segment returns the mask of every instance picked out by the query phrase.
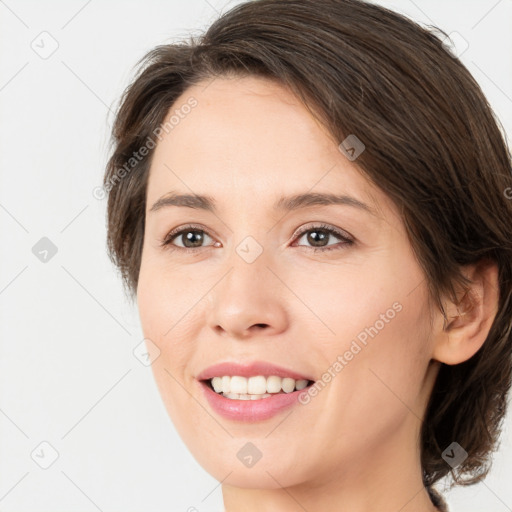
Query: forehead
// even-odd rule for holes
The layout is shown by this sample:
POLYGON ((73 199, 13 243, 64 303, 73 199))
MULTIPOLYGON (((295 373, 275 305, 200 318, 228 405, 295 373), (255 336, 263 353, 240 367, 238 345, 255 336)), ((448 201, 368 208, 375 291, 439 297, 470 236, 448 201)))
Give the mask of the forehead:
POLYGON ((167 115, 167 119, 171 118, 175 112, 190 99, 194 98, 197 104, 187 115, 183 116, 161 143, 157 152, 173 146, 185 149, 192 149, 195 155, 206 153, 210 156, 215 155, 217 159, 242 161, 251 159, 259 161, 272 160, 282 153, 282 160, 288 162, 302 159, 306 156, 317 159, 321 155, 326 156, 329 146, 333 144, 328 133, 289 90, 282 85, 272 80, 256 77, 237 77, 235 78, 217 78, 188 88, 177 100, 167 115))
POLYGON ((275 199, 282 196, 307 192, 348 194, 381 209, 387 198, 363 176, 357 166, 342 154, 337 143, 326 129, 289 90, 277 82, 257 77, 239 77, 211 79, 189 88, 180 96, 167 114, 165 124, 184 105, 194 99, 195 106, 182 115, 157 145, 152 161, 148 185, 148 208, 162 195, 171 190, 191 194, 209 195, 218 198, 218 203, 238 201, 240 205, 266 197, 274 204, 275 199))

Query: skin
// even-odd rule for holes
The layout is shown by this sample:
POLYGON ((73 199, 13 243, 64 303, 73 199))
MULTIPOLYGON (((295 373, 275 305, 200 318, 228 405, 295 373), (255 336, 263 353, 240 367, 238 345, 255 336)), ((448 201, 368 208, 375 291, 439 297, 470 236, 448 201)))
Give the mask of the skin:
POLYGON ((497 299, 497 270, 495 266, 467 267, 467 275, 474 279, 475 308, 460 317, 454 304, 445 302, 451 321, 446 331, 440 311, 430 312, 425 277, 414 255, 396 207, 384 193, 366 180, 353 162, 338 149, 338 143, 289 91, 265 78, 218 78, 187 89, 173 107, 173 111, 193 96, 199 104, 156 145, 148 180, 145 236, 137 294, 142 330, 161 352, 151 366, 163 400, 176 429, 197 461, 221 483, 226 512, 276 511, 426 512, 435 510, 422 483, 419 442, 421 420, 441 362, 454 365, 472 356, 485 340, 495 314, 497 299), (265 421, 247 423, 224 419, 210 408, 194 376, 216 362, 266 360, 314 377, 317 381, 347 351, 360 332, 378 321, 395 302, 402 307, 307 405, 300 404, 265 421), (374 209, 374 215, 350 205, 316 205, 288 212, 273 211, 272 204, 281 196, 308 192, 343 193, 358 199, 374 209), (217 212, 174 206, 150 211, 152 205, 170 191, 212 196, 217 204, 217 212), (334 250, 313 252, 312 230, 297 236, 299 229, 321 224, 347 232, 355 243, 348 245, 332 234, 323 243, 334 250), (188 240, 179 235, 168 247, 159 245, 170 231, 190 223, 203 230, 203 244, 188 253, 182 250, 188 240), (251 264, 238 255, 236 248, 248 235, 254 238, 264 251, 251 264), (253 467, 245 467, 236 454, 250 440, 263 455, 253 467))

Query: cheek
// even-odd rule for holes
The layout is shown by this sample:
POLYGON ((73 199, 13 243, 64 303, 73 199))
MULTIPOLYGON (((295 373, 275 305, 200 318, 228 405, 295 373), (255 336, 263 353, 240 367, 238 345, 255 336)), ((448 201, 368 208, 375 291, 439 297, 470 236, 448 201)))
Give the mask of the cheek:
POLYGON ((338 266, 326 265, 313 272, 299 272, 294 269, 285 280, 292 290, 296 291, 305 307, 299 322, 309 326, 312 332, 306 341, 314 349, 319 348, 331 357, 348 349, 351 340, 357 338, 362 342, 370 339, 370 332, 388 330, 388 325, 396 322, 409 289, 405 290, 403 282, 412 280, 412 276, 397 273, 393 263, 378 260, 372 263, 364 262, 338 266))
MULTIPOLYGON (((353 438, 353 432, 364 432, 369 442, 378 444, 392 435, 409 414, 421 416, 421 400, 424 376, 429 362, 429 337, 430 331, 426 288, 422 271, 412 257, 400 261, 382 258, 374 267, 367 265, 341 272, 338 276, 332 274, 315 277, 315 291, 300 296, 329 329, 325 328, 314 315, 311 320, 325 335, 316 338, 317 343, 311 343, 313 330, 310 331, 309 342, 313 348, 314 356, 325 372, 321 377, 327 384, 311 402, 318 428, 331 433, 334 443, 342 443, 353 438)), ((308 290, 309 288, 297 283, 297 289, 308 290)), ((349 445, 337 448, 351 451, 349 445)))
POLYGON ((160 258, 148 256, 143 257, 139 275, 137 294, 137 301, 141 323, 145 335, 149 337, 153 336, 156 343, 159 339, 163 345, 168 346, 170 341, 188 320, 187 311, 191 310, 201 297, 200 287, 197 280, 193 281, 185 276, 180 270, 167 268, 160 258))
POLYGON ((401 307, 387 323, 370 319, 364 331, 368 336, 361 350, 347 366, 344 370, 345 382, 339 380, 338 392, 345 392, 341 388, 345 385, 351 390, 351 396, 347 400, 347 409, 343 412, 351 418, 351 427, 357 431, 368 433, 368 437, 376 447, 394 437, 406 424, 416 426, 420 423, 425 405, 424 398, 425 375, 428 367, 428 339, 429 335, 428 320, 422 305, 424 301, 402 295, 399 300, 401 307))
MULTIPOLYGON (((359 319, 362 323, 345 338, 344 351, 337 350, 337 354, 343 354, 345 363, 336 380, 334 391, 328 398, 328 405, 338 412, 337 417, 347 428, 347 436, 350 431, 366 432, 370 443, 374 442, 377 447, 401 428, 402 423, 411 420, 415 424, 422 414, 425 378, 429 360, 428 351, 429 326, 421 290, 415 290, 419 295, 392 295, 380 303, 380 307, 366 309, 366 323, 359 313, 359 319), (399 297, 400 307, 396 309, 387 309, 395 297, 399 297), (387 323, 379 317, 384 312, 387 323), (344 424, 344 418, 348 418, 348 423, 344 424)), ((332 353, 331 359, 335 360, 336 354, 332 353)), ((334 426, 331 418, 330 423, 334 426)))
POLYGON ((197 337, 191 332, 197 322, 194 318, 194 305, 198 300, 197 294, 186 293, 187 287, 183 286, 176 273, 171 280, 162 275, 161 268, 148 262, 142 262, 137 291, 137 299, 140 321, 144 337, 149 339, 159 349, 159 355, 151 365, 154 377, 165 404, 173 420, 178 420, 176 412, 184 408, 190 397, 183 389, 182 385, 189 386, 189 376, 186 372, 188 363, 195 352, 195 341, 197 337))

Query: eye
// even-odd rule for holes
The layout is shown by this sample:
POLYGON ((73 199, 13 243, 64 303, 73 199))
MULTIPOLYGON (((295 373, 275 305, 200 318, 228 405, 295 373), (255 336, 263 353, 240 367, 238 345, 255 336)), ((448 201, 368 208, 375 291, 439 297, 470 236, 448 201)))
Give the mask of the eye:
POLYGON ((174 230, 167 234, 163 240, 159 243, 163 247, 171 246, 172 245, 180 250, 189 251, 194 251, 205 247, 200 245, 205 241, 205 234, 207 238, 211 238, 204 230, 197 226, 189 225, 174 230), (176 240, 181 241, 183 245, 173 243, 176 240))
POLYGON ((299 240, 308 234, 306 238, 309 243, 313 244, 313 246, 309 248, 315 252, 318 251, 327 251, 344 248, 344 247, 353 245, 354 241, 342 232, 327 225, 321 224, 323 225, 312 226, 301 230, 298 235, 299 240), (341 244, 335 244, 331 248, 328 244, 329 237, 333 236, 343 241, 341 244))
MULTIPOLYGON (((354 244, 354 241, 347 234, 340 231, 325 224, 315 226, 311 226, 301 230, 294 238, 301 240, 308 233, 307 240, 313 246, 307 247, 313 251, 327 251, 337 249, 341 249, 354 244), (328 241, 331 236, 339 239, 342 242, 329 247, 328 241)), ((212 238, 201 227, 194 225, 188 225, 176 229, 168 233, 160 243, 161 247, 167 247, 188 252, 197 252, 197 249, 202 249, 208 246, 202 245, 206 238, 212 238), (181 240, 181 244, 174 243, 181 240)), ((298 246, 304 246, 299 243, 298 246)))

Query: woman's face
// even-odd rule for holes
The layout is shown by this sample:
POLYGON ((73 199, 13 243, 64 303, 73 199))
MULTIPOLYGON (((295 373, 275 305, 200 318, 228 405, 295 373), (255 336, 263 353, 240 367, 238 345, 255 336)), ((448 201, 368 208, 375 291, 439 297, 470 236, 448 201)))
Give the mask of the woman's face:
MULTIPOLYGON (((359 173, 354 160, 342 152, 326 131, 283 86, 260 78, 216 79, 188 89, 176 102, 166 120, 181 111, 155 149, 148 181, 145 234, 137 297, 144 336, 161 351, 151 366, 168 413, 192 454, 211 475, 232 485, 251 488, 276 488, 337 478, 370 478, 371 469, 393 460, 405 468, 419 460, 418 437, 420 422, 438 366, 430 364, 432 345, 426 283, 394 204, 359 173), (247 401, 216 395, 212 406, 212 391, 197 379, 208 367, 224 362, 245 365, 261 361, 282 367, 287 374, 315 381, 316 392, 310 387, 294 394, 288 392, 247 401), (172 194, 205 196, 212 201, 159 201, 172 194), (324 194, 350 197, 335 203, 318 199, 324 194), (288 197, 316 194, 309 199, 289 201, 288 197), (166 236, 181 227, 186 231, 176 236, 166 236), (179 109, 192 98, 193 108, 179 109)), ((276 376, 277 369, 255 369, 251 376, 276 376)), ((216 370, 219 377, 240 375, 237 369, 216 370)), ((365 133, 353 134, 364 143, 365 133)))

